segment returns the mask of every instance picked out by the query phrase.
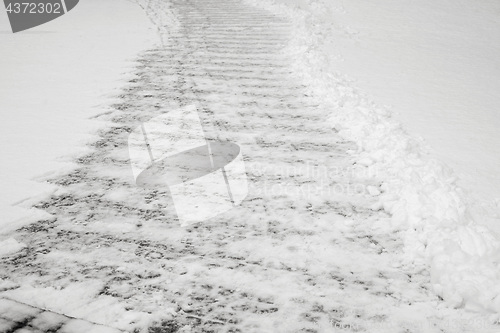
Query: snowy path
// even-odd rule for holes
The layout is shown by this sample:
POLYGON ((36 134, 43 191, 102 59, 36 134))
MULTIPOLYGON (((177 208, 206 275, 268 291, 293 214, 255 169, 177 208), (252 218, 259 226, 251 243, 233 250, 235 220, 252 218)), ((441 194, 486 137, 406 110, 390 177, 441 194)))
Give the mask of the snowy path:
MULTIPOLYGON (((403 244, 398 233, 385 234, 389 217, 381 211, 372 211, 369 207, 377 200, 365 190, 371 186, 361 167, 352 164, 355 145, 341 140, 325 123, 330 111, 321 108, 290 71, 290 59, 281 51, 289 40, 289 23, 261 10, 244 5, 238 1, 174 1, 171 5, 180 24, 175 31, 165 30, 164 46, 142 54, 135 78, 124 88, 114 112, 99 117, 114 124, 93 145, 94 152, 79 159, 80 167, 69 174, 50 181, 62 188, 55 196, 36 205, 55 216, 54 221, 41 221, 17 231, 11 235, 29 246, 1 262, 0 306, 16 300, 16 306, 0 314, 0 332, 21 332, 22 327, 48 332, 79 332, 74 320, 81 319, 80 331, 90 332, 89 324, 97 331, 137 329, 152 332, 404 332, 472 332, 478 330, 478 317, 466 312, 445 308, 430 290, 429 276, 423 268, 403 265, 400 254, 403 244), (163 190, 141 189, 132 184, 127 147, 128 133, 142 122, 173 109, 193 104, 203 109, 200 116, 210 137, 237 143, 242 147, 250 184, 249 195, 240 207, 198 225, 181 229, 163 190), (55 314, 64 314, 71 325, 58 322, 55 314), (279 186, 287 191, 274 192, 279 186)), ((153 20, 161 21, 161 14, 169 9, 165 1, 150 1, 148 9, 153 20)))

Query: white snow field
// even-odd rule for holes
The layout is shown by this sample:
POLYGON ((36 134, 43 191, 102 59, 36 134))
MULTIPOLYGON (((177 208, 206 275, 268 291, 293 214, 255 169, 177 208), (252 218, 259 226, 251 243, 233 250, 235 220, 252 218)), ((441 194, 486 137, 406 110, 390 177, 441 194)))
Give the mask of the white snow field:
POLYGON ((394 116, 413 137, 423 137, 432 156, 450 166, 458 178, 458 184, 467 194, 469 201, 469 209, 475 220, 500 234, 500 130, 500 100, 498 96, 500 85, 500 3, 494 0, 475 1, 471 0, 369 1, 356 0, 352 1, 327 1, 324 8, 318 7, 331 28, 331 39, 328 48, 330 68, 355 80, 353 85, 369 95, 379 105, 388 105, 394 116))
POLYGON ((379 207, 392 214, 393 225, 406 230, 405 251, 408 261, 425 262, 430 266, 434 290, 452 306, 500 314, 500 243, 498 235, 500 185, 498 168, 500 164, 498 123, 500 102, 495 94, 500 86, 500 47, 496 41, 500 35, 499 6, 493 1, 476 2, 470 1, 355 1, 249 0, 249 2, 291 18, 295 23, 295 45, 289 50, 296 60, 296 68, 332 109, 331 124, 344 137, 358 143, 362 156, 358 163, 375 169, 382 182, 379 207), (391 117, 392 108, 379 106, 375 101, 396 106, 402 117, 391 117), (423 137, 429 142, 410 136, 401 121, 410 128, 409 133, 423 137), (447 164, 458 169, 459 177, 447 164), (374 95, 375 99, 367 96, 366 92, 374 95))
POLYGON ((9 231, 45 215, 44 213, 30 208, 35 199, 53 191, 54 187, 39 181, 49 174, 73 168, 72 157, 86 150, 85 144, 92 138, 92 133, 104 123, 90 120, 92 116, 109 111, 110 95, 125 81, 127 74, 135 65, 134 61, 138 52, 151 46, 158 38, 149 19, 135 3, 125 0, 84 0, 70 12, 55 20, 29 30, 15 34, 11 32, 6 10, 0 9, 0 110, 2 117, 2 130, 0 134, 0 189, 0 233, 9 231))
MULTIPOLYGON (((405 88, 385 99, 339 58, 358 55, 356 47, 373 44, 370 36, 355 37, 367 24, 350 29, 356 18, 347 13, 366 10, 360 1, 349 6, 336 1, 235 0, 84 0, 68 15, 36 29, 12 36, 3 16, 1 40, 2 69, 0 104, 6 129, 2 134, 2 233, 0 240, 0 332, 260 332, 479 333, 495 333, 500 327, 500 240, 469 212, 476 199, 461 189, 455 170, 443 166, 449 162, 420 139, 418 130, 406 130, 384 105, 408 100, 405 88), (129 138, 135 128, 154 118, 184 107, 197 109, 207 139, 232 142, 240 145, 248 179, 248 195, 240 205, 201 223, 181 227, 168 188, 136 186, 130 165, 129 138), (33 205, 39 212, 25 210, 33 205)), ((368 73, 371 69, 360 55, 357 61, 368 73)), ((388 8, 399 8, 394 2, 387 2, 388 8)))

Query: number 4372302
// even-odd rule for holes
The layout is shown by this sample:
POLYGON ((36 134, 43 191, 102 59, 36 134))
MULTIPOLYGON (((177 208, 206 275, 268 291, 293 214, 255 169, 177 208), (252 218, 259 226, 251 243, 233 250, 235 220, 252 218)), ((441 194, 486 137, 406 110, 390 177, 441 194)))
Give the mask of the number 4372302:
POLYGON ((11 3, 7 6, 6 10, 10 15, 10 13, 19 14, 21 13, 26 14, 61 14, 61 3, 34 3, 24 2, 22 3, 11 3))

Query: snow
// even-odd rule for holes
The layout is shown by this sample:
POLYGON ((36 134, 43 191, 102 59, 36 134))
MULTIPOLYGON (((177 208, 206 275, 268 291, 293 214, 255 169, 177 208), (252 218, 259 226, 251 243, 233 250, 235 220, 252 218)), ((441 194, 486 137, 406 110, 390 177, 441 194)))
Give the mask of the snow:
MULTIPOLYGON (((111 296, 98 296, 103 289, 103 283, 100 281, 92 280, 85 283, 74 283, 63 289, 51 287, 44 288, 40 287, 25 287, 8 291, 4 295, 17 301, 39 308, 51 311, 54 313, 64 313, 66 316, 81 319, 80 323, 87 318, 91 322, 116 328, 118 329, 109 331, 116 332, 120 329, 126 329, 133 325, 147 326, 151 322, 150 315, 146 313, 139 313, 127 310, 125 305, 118 302, 111 296)), ((68 322, 67 332, 76 332, 70 328, 74 325, 82 327, 81 324, 68 322)), ((54 319, 45 322, 47 318, 40 318, 40 322, 42 322, 46 325, 53 324, 54 319)), ((83 327, 91 324, 87 321, 83 327)))
MULTIPOLYGON (((401 52, 416 52, 411 48, 398 47, 406 42, 403 25, 407 16, 415 15, 426 29, 409 40, 409 45, 419 39, 419 47, 424 48, 427 31, 434 32, 433 22, 442 22, 443 17, 456 18, 452 15, 441 15, 427 26, 422 18, 440 9, 443 13, 452 9, 462 14, 466 2, 462 1, 448 7, 442 3, 432 6, 427 2, 411 2, 412 6, 390 1, 383 5, 355 2, 345 6, 355 12, 358 8, 369 19, 356 21, 359 26, 351 29, 349 16, 343 22, 330 14, 349 12, 341 2, 321 1, 285 1, 247 0, 252 4, 263 7, 290 18, 295 22, 295 40, 287 50, 296 60, 295 69, 308 84, 311 92, 319 96, 323 105, 327 105, 332 111, 330 119, 332 126, 343 138, 357 142, 358 164, 372 167, 377 170, 374 178, 381 181, 379 202, 371 208, 382 209, 391 214, 392 227, 405 232, 405 259, 410 263, 418 264, 425 263, 430 267, 433 290, 451 306, 495 314, 492 318, 500 316, 500 241, 497 234, 483 225, 491 226, 492 216, 477 215, 477 209, 470 194, 462 189, 455 171, 447 166, 445 161, 433 159, 440 154, 431 155, 426 142, 409 134, 397 118, 391 116, 389 107, 381 107, 349 78, 349 72, 338 66, 339 60, 343 58, 341 45, 348 44, 352 55, 362 53, 365 47, 372 52, 351 59, 351 67, 360 66, 355 73, 364 72, 363 77, 372 77, 372 86, 379 85, 379 91, 392 88, 385 83, 399 76, 398 66, 409 68, 401 52), (399 59, 386 65, 389 76, 380 75, 375 69, 382 62, 375 53, 391 42, 390 49, 378 52, 399 59), (385 22, 371 34, 370 28, 379 23, 386 14, 385 10, 398 13, 408 11, 400 20, 400 25, 391 26, 389 22, 385 22), (403 40, 385 38, 388 29, 403 40)), ((498 134, 489 135, 491 131, 485 131, 481 148, 474 147, 474 157, 480 159, 482 153, 490 159, 479 160, 489 173, 496 175, 498 134)), ((455 110, 447 111, 441 120, 438 110, 428 107, 423 113, 417 105, 407 111, 407 118, 419 119, 422 133, 432 126, 439 127, 453 116, 455 110)), ((486 120, 476 127, 477 122, 468 122, 477 114, 466 108, 460 111, 461 122, 471 132, 480 132, 483 126, 499 119, 488 107, 483 110, 486 120)), ((454 148, 448 155, 461 159, 474 159, 456 145, 463 132, 455 133, 453 127, 447 127, 445 135, 453 133, 452 141, 454 148)), ((415 92, 407 84, 390 93, 402 97, 394 99, 399 102, 415 92)), ((464 45, 458 36, 463 35, 463 27, 452 40, 459 44, 455 53, 461 50, 469 50, 467 42, 475 39, 468 34, 464 45)), ((442 38, 431 44, 429 55, 442 56, 443 49, 437 48, 442 38)), ((447 68, 450 73, 467 60, 460 59, 460 53, 457 61, 447 68)), ((488 14, 486 20, 490 27, 498 23, 488 14)), ((492 58, 488 59, 481 66, 493 68, 492 58)), ((491 179, 481 178, 478 183, 489 183, 491 179)), ((410 84, 419 86, 423 83, 417 79, 410 84)), ((432 71, 423 76, 429 78, 436 72, 432 71)), ((447 150, 450 146, 445 144, 438 149, 447 150)), ((472 84, 468 90, 478 88, 472 84)), ((410 58, 419 57, 422 51, 410 58)), ((412 82, 412 76, 404 81, 412 82)), ((435 136, 431 129, 429 137, 435 136)), ((389 227, 386 232, 394 232, 389 227)))
POLYGON ((31 205, 39 199, 54 191, 54 187, 42 182, 44 178, 72 168, 72 158, 88 149, 85 145, 92 137, 92 133, 106 123, 90 118, 109 111, 109 105, 116 88, 128 78, 125 73, 135 66, 134 59, 139 52, 158 42, 158 38, 148 18, 137 4, 124 0, 87 0, 80 2, 74 10, 56 20, 24 32, 12 34, 6 12, 0 9, 0 56, 2 60, 0 67, 2 75, 0 81, 0 111, 2 115, 2 131, 0 135, 0 154, 2 161, 0 168, 0 225, 2 234, 11 231, 31 221, 49 217, 45 212, 32 210, 31 205))
MULTIPOLYGON (((56 20, 21 33, 11 34, 6 13, 0 9, 0 54, 1 58, 0 105, 3 126, 0 136, 0 151, 2 162, 0 168, 0 233, 5 234, 33 221, 53 218, 50 214, 30 207, 35 203, 49 194, 56 193, 56 187, 42 181, 74 168, 73 158, 90 150, 85 146, 94 136, 96 131, 107 124, 98 118, 102 114, 108 113, 120 86, 130 78, 128 73, 137 65, 135 61, 137 54, 159 42, 155 29, 142 9, 134 2, 123 0, 84 0, 74 10, 56 20)), ((149 320, 147 315, 128 310, 110 297, 96 298, 102 286, 96 281, 72 285, 63 291, 48 287, 27 287, 20 291, 13 281, 3 280, 0 284, 0 288, 12 297, 32 305, 81 318, 91 317, 101 323, 121 327, 133 321, 147 327, 149 320)), ((81 320, 70 320, 61 328, 61 332, 118 332, 113 328, 97 326, 81 320)), ((0 256, 7 256, 22 249, 26 246, 12 237, 2 240, 0 235, 0 256)), ((57 326, 55 313, 44 312, 42 316, 34 321, 33 325, 57 326)), ((11 311, 16 312, 17 307, 10 305, 11 311)), ((1 309, 2 316, 7 314, 7 310, 1 309)))
POLYGON ((354 85, 370 95, 377 104, 388 105, 396 118, 411 135, 424 138, 432 156, 450 166, 458 177, 458 185, 466 191, 475 220, 500 234, 500 174, 497 169, 500 164, 500 124, 498 92, 500 88, 500 24, 498 18, 500 7, 498 1, 447 0, 429 1, 365 1, 357 0, 325 2, 326 10, 323 17, 336 24, 331 31, 332 42, 327 49, 338 57, 330 57, 330 67, 354 80, 354 85))
MULTIPOLYGON (((1 69, 28 88, 26 92, 2 79, 1 110, 17 110, 16 116, 6 120, 9 129, 2 140, 3 168, 2 226, 5 232, 29 221, 17 219, 31 212, 9 208, 12 202, 35 203, 56 216, 10 233, 3 242, 9 259, 0 262, 4 275, 0 281, 1 296, 15 301, 0 299, 0 306, 16 308, 8 315, 20 321, 39 312, 39 325, 51 327, 71 317, 61 331, 160 330, 149 326, 174 318, 186 333, 196 326, 231 325, 244 331, 272 332, 305 329, 325 331, 351 330, 377 332, 473 332, 497 329, 500 310, 500 241, 488 229, 477 224, 469 212, 468 194, 460 188, 455 171, 427 155, 425 143, 409 135, 386 108, 380 107, 337 71, 334 61, 341 58, 331 37, 340 29, 345 36, 355 36, 356 30, 341 27, 326 14, 340 8, 325 1, 297 2, 303 9, 262 0, 247 1, 293 19, 294 31, 289 32, 290 23, 234 1, 176 1, 178 22, 171 14, 169 1, 139 1, 159 31, 163 48, 154 48, 141 54, 133 75, 119 76, 136 65, 130 60, 154 38, 146 19, 132 2, 87 0, 61 19, 20 35, 25 45, 8 34, 1 37, 10 48, 1 51, 10 62, 1 69), (164 192, 138 188, 133 183, 128 157, 127 132, 140 123, 195 100, 204 102, 204 112, 216 130, 207 134, 237 142, 245 149, 250 199, 215 219, 185 228, 179 227, 164 192), (37 174, 50 175, 57 189, 26 180, 37 174), (110 122, 94 147, 83 147, 95 129, 105 125, 110 122), (89 153, 76 168, 67 160, 85 151, 89 153), (120 86, 120 98, 112 109, 110 95, 120 86), (274 184, 285 188, 282 194, 269 193, 274 184), (38 203, 35 194, 53 193, 38 203), (285 53, 279 50, 294 36, 285 53), (249 49, 262 55, 248 57, 249 49), (100 122, 88 120, 98 113, 100 122), (104 13, 113 11, 112 22, 104 13), (431 290, 446 300, 444 305, 431 290), (79 43, 74 44, 76 27, 79 43)), ((0 327, 11 325, 0 320, 0 327)))
POLYGON ((5 299, 0 299, 0 312, 3 318, 7 318, 11 320, 19 321, 23 320, 26 316, 34 316, 41 312, 39 309, 34 308, 5 299))
POLYGON ((21 250, 22 249, 27 245, 24 244, 19 242, 12 238, 8 238, 8 239, 1 241, 0 242, 0 257, 3 257, 11 254, 21 250))

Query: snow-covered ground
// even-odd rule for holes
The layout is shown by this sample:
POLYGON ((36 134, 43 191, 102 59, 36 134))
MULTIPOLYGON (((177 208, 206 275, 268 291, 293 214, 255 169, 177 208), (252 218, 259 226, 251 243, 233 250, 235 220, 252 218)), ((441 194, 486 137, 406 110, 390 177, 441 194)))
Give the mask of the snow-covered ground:
POLYGON ((408 0, 349 1, 339 0, 317 1, 294 0, 278 1, 311 13, 323 34, 322 45, 317 45, 325 59, 325 69, 350 81, 350 85, 365 94, 379 106, 386 106, 409 134, 425 141, 422 145, 432 156, 452 168, 458 179, 459 186, 467 192, 470 210, 476 221, 500 234, 500 130, 500 101, 498 94, 500 87, 500 2, 492 0, 479 1, 467 0, 414 1, 408 0))
MULTIPOLYGON (((417 57, 427 57, 423 64, 431 63, 439 56, 447 57, 446 44, 436 47, 448 39, 443 35, 430 44, 430 51, 425 48, 426 36, 430 32, 439 35, 434 29, 444 27, 445 33, 452 34, 451 43, 455 43, 455 63, 439 72, 422 74, 426 78, 445 72, 449 75, 432 80, 438 86, 443 81, 455 87, 477 88, 474 84, 457 80, 456 67, 467 62, 467 52, 463 55, 456 52, 466 50, 478 34, 477 27, 463 37, 464 31, 457 33, 450 28, 468 9, 463 0, 446 8, 444 1, 440 3, 443 7, 426 2, 412 2, 408 6, 390 1, 378 7, 359 2, 344 6, 342 1, 317 1, 247 0, 252 4, 266 8, 295 22, 295 40, 289 48, 289 52, 295 60, 295 67, 314 93, 331 108, 331 124, 344 138, 355 141, 359 148, 358 164, 375 169, 376 176, 381 182, 379 204, 372 206, 390 212, 395 227, 405 230, 406 258, 414 262, 425 262, 430 267, 434 291, 445 299, 451 306, 500 313, 500 243, 498 235, 493 231, 497 202, 485 204, 490 206, 488 220, 484 209, 478 217, 480 203, 474 203, 474 197, 462 189, 456 173, 441 160, 433 158, 425 141, 411 136, 387 107, 382 107, 360 89, 338 65, 343 58, 341 51, 349 50, 355 58, 351 63, 352 67, 361 66, 356 72, 368 71, 363 77, 372 76, 372 85, 386 85, 391 78, 396 78, 411 66, 404 56, 418 51, 417 57), (409 47, 405 43, 405 29, 383 19, 385 14, 389 17, 399 11, 408 11, 407 16, 421 21, 422 34, 408 38, 409 47), (353 11, 360 10, 352 16, 365 14, 365 20, 354 20, 355 28, 349 28, 350 20, 337 20, 338 13, 348 13, 346 7, 353 11), (396 52, 394 65, 379 65, 381 54, 396 52), (428 27, 424 21, 427 16, 431 16, 428 27), (382 26, 374 29, 370 30, 378 21, 382 26), (358 55, 365 49, 369 50, 367 55, 358 55), (452 10, 458 17, 445 13, 452 10), (376 76, 385 71, 391 74, 376 76), (413 45, 417 39, 421 44, 413 45), (379 51, 389 46, 389 50, 379 51)), ((407 110, 407 118, 419 119, 421 134, 425 135, 427 127, 438 128, 452 117, 453 112, 458 112, 459 122, 466 125, 469 132, 480 132, 489 125, 487 120, 470 122, 476 117, 476 112, 464 109, 447 111, 441 120, 437 110, 421 111, 418 107, 407 110)), ((496 134, 484 135, 482 148, 486 146, 487 161, 483 163, 489 173, 496 174, 494 159, 498 160, 495 143, 496 134)), ((491 66, 499 58, 494 58, 497 49, 486 44, 481 51, 488 55, 484 67, 491 66)), ((495 26, 495 16, 484 15, 484 8, 470 21, 479 22, 482 17, 488 26, 495 26)), ((396 101, 407 101, 414 90, 406 91, 404 86, 398 90, 396 101)), ((467 153, 455 146, 449 154, 459 160, 467 158, 467 153)), ((488 108, 479 112, 492 123, 500 118, 488 108)), ((409 85, 421 87, 422 81, 417 80, 409 85)), ((435 102, 441 106, 446 104, 444 98, 435 102)), ((484 79, 488 82, 494 82, 498 78, 484 79)), ((454 137, 459 138, 463 133, 453 133, 454 137)), ((435 131, 430 131, 429 137, 435 137, 435 131)), ((402 18, 399 24, 409 24, 402 18)), ((454 132, 447 126, 447 134, 454 132)), ((444 144, 444 150, 452 146, 444 144)), ((419 88, 419 92, 430 90, 419 88)), ((479 182, 488 183, 484 178, 479 182)))
POLYGON ((29 221, 33 221, 44 213, 26 209, 34 200, 24 201, 48 193, 54 188, 47 184, 31 180, 38 177, 72 167, 71 156, 83 152, 92 132, 104 124, 90 119, 94 115, 108 111, 111 96, 126 78, 126 73, 135 66, 134 61, 137 53, 159 41, 149 19, 137 4, 126 0, 85 0, 67 14, 51 22, 20 33, 12 34, 6 12, 0 9, 0 110, 2 117, 2 130, 0 134, 0 213, 0 232, 7 232, 29 221))
POLYGON ((347 1, 329 1, 323 17, 330 22, 332 41, 328 52, 338 57, 330 57, 332 69, 355 80, 354 85, 370 95, 377 104, 387 104, 396 118, 410 134, 424 139, 432 156, 442 161, 452 168, 459 178, 458 183, 467 193, 471 200, 469 205, 476 221, 500 233, 500 130, 500 101, 498 94, 500 87, 500 2, 493 0, 476 1, 472 0, 431 0, 413 1, 409 0, 347 1))
MULTIPOLYGON (((345 78, 357 75, 341 59, 374 42, 365 29, 375 32, 394 27, 390 22, 354 26, 356 6, 328 1, 243 0, 271 12, 250 7, 237 0, 139 0, 160 33, 161 45, 141 54, 135 63, 130 61, 155 38, 146 18, 131 1, 86 1, 62 18, 23 34, 2 34, 2 74, 1 109, 8 125, 2 136, 3 173, 2 226, 7 235, 1 239, 0 312, 11 321, 4 325, 35 325, 32 316, 64 315, 67 327, 97 324, 123 330, 142 329, 161 324, 164 330, 183 331, 211 330, 272 332, 354 330, 362 332, 493 332, 498 330, 500 310, 500 241, 469 212, 474 200, 457 185, 456 172, 426 153, 426 143, 411 136, 420 133, 405 130, 383 105, 409 100, 396 93, 386 101, 359 78, 354 82, 345 78), (241 205, 206 222, 185 228, 179 226, 165 188, 138 188, 131 179, 127 142, 128 134, 141 123, 180 106, 200 105, 200 117, 210 125, 208 135, 238 143, 243 149, 249 182, 249 196, 241 205), (9 204, 53 189, 27 180, 50 171, 49 182, 58 189, 35 204, 54 217, 11 231, 21 223, 6 223, 25 214, 11 209, 9 204), (85 150, 77 164, 54 162, 59 155, 68 160, 85 150), (95 138, 87 134, 106 124, 106 128, 95 138), (100 113, 99 123, 86 119, 100 113), (114 101, 102 95, 119 95, 114 101), (374 94, 375 103, 364 93, 374 94), (273 193, 274 186, 285 191, 273 193), (76 324, 69 318, 85 320, 76 324)), ((376 49, 390 42, 375 43, 369 60, 377 65, 376 49)), ((359 63, 368 73, 370 68, 360 55, 359 63)), ((400 8, 395 2, 387 3, 388 10, 400 8)))

